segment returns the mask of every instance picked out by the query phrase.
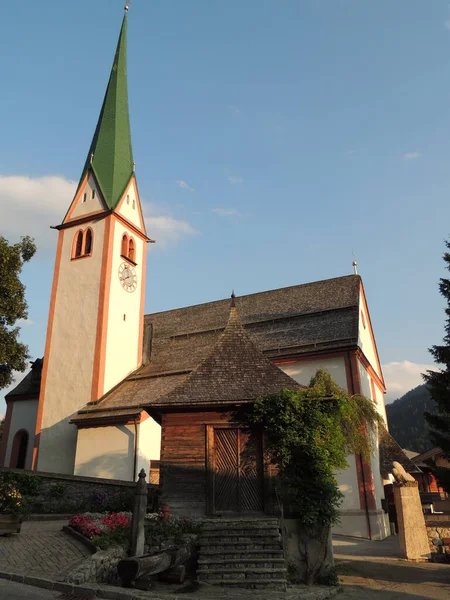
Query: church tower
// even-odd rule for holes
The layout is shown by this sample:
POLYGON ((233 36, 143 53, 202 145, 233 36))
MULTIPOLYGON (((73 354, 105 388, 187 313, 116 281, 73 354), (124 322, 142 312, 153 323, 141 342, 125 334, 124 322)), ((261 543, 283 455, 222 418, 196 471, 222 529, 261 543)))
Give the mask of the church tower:
POLYGON ((75 196, 61 224, 55 228, 59 231, 36 427, 36 438, 33 459, 33 469, 70 474, 74 472, 77 432, 68 420, 87 402, 98 400, 131 372, 141 365, 145 279, 146 244, 150 241, 146 233, 134 171, 129 120, 126 63, 127 14, 125 13, 109 80, 99 118, 75 196))

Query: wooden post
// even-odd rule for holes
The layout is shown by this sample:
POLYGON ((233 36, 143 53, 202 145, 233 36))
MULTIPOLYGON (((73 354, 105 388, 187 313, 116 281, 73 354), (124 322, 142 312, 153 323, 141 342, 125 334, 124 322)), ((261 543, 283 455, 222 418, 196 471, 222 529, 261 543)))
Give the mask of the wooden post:
POLYGON ((144 554, 145 533, 144 524, 147 508, 147 491, 146 474, 143 468, 139 474, 139 479, 136 485, 134 498, 134 502, 131 527, 131 556, 140 556, 144 554))

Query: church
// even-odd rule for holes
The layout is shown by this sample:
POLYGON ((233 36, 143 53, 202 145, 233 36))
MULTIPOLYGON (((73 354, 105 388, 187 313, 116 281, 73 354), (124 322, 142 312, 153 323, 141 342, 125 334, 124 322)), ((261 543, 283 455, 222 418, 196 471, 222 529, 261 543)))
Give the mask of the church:
MULTIPOLYGON (((0 458, 2 466, 54 473, 134 481, 140 469, 159 464, 162 496, 175 515, 273 514, 270 467, 265 463, 262 438, 251 449, 251 465, 242 466, 242 455, 250 440, 229 422, 233 407, 287 387, 294 389, 306 386, 319 367, 325 369, 344 390, 370 398, 386 421, 384 401, 385 386, 362 280, 356 274, 151 314, 144 314, 147 244, 152 242, 145 228, 133 160, 129 118, 126 64, 127 16, 125 12, 104 101, 76 192, 57 230, 57 245, 44 357, 35 361, 29 374, 6 396, 7 408, 0 458)), ((383 482, 378 451, 368 464, 359 456, 350 456, 348 469, 336 475, 344 498, 340 511, 341 520, 335 532, 380 540, 389 535, 389 521, 384 506, 383 482)))

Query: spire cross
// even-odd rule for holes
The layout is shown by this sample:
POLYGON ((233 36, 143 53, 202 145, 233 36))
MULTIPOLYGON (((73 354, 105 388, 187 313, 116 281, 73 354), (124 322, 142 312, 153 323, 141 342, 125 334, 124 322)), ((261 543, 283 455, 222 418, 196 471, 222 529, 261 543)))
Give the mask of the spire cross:
POLYGON ((131 1, 132 0, 128 0, 128 2, 127 0, 124 6, 124 11, 127 12, 128 12, 131 1))

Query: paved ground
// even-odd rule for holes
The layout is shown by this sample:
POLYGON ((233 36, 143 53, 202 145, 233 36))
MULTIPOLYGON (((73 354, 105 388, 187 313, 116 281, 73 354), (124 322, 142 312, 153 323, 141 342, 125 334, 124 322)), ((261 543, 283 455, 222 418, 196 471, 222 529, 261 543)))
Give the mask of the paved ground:
POLYGON ((412 563, 400 559, 396 536, 380 542, 361 541, 351 538, 335 537, 334 546, 336 563, 343 592, 338 596, 339 600, 422 600, 426 599, 439 600, 450 600, 450 565, 429 563, 412 563))
POLYGON ((61 598, 61 593, 49 591, 44 589, 40 589, 35 587, 8 581, 0 580, 0 600, 52 600, 57 598, 61 598))
POLYGON ((30 521, 22 524, 21 534, 8 537, 0 536, 0 570, 31 575, 38 575, 54 579, 63 579, 66 572, 91 553, 80 543, 61 531, 62 525, 68 524, 64 521, 34 522, 30 521))

